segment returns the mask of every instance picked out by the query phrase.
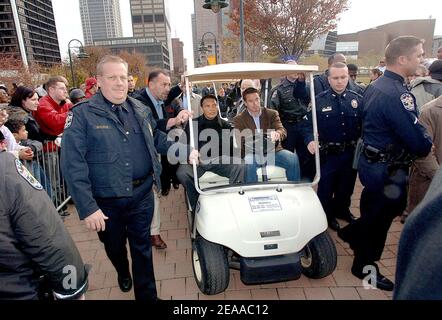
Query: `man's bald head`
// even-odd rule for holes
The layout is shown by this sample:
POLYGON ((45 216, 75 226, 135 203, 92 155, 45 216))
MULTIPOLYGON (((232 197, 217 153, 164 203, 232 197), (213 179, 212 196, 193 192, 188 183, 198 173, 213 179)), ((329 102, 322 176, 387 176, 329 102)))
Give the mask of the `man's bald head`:
POLYGON ((346 64, 347 63, 346 58, 342 53, 335 53, 329 57, 328 61, 328 65, 329 67, 335 63, 342 63, 346 64))
POLYGON ((261 88, 260 80, 258 79, 243 79, 241 83, 240 89, 242 94, 246 89, 250 88, 254 88, 258 90, 258 92, 261 88))

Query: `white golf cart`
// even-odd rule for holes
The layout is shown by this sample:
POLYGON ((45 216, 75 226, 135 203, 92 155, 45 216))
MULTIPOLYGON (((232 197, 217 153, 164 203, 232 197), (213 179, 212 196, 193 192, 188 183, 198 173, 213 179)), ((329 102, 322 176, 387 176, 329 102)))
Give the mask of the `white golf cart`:
MULTIPOLYGON (((327 218, 313 187, 319 182, 320 174, 319 150, 316 150, 316 175, 314 181, 307 183, 296 183, 287 181, 285 170, 274 166, 267 166, 264 171, 258 169, 259 183, 251 185, 229 185, 229 180, 207 171, 200 179, 197 178, 195 162, 193 166, 196 190, 200 193, 195 212, 188 211, 188 215, 192 244, 192 259, 194 274, 198 287, 204 294, 213 295, 222 292, 228 287, 230 275, 229 268, 239 269, 242 283, 249 284, 272 283, 297 279, 303 274, 310 278, 318 279, 329 275, 336 269, 337 257, 335 244, 327 232, 327 218)), ((317 66, 310 66, 264 63, 233 63, 203 67, 186 72, 185 76, 187 91, 189 82, 216 81, 231 79, 261 79, 278 78, 291 74, 303 72, 310 74, 310 95, 314 98, 313 72, 318 70, 317 66)), ((315 99, 312 100, 314 136, 318 146, 315 99)), ((192 123, 190 124, 190 142, 194 143, 192 123)), ((187 105, 190 106, 189 92, 187 105)))

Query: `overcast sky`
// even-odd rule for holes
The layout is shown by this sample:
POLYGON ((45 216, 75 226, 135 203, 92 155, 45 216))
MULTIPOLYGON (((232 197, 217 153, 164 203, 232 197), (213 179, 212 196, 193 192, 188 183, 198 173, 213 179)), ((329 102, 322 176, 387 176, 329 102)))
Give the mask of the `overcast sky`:
MULTIPOLYGON (((410 19, 423 19, 431 17, 436 19, 435 35, 442 35, 442 1, 436 0, 351 0, 349 10, 342 14, 338 26, 338 34, 350 33, 387 23, 399 20, 410 19)), ((80 17, 78 0, 69 1, 63 0, 52 0, 53 4, 57 29, 61 52, 63 57, 67 55, 67 47, 68 43, 71 39, 76 38, 82 41, 83 37, 80 17)), ((191 18, 193 11, 193 0, 171 0, 171 2, 177 5, 170 8, 171 17, 170 18, 172 37, 179 37, 184 43, 184 54, 188 61, 189 68, 193 68, 193 57, 191 18)), ((132 30, 129 4, 129 0, 120 0, 122 14, 123 32, 123 36, 132 36, 132 30)))

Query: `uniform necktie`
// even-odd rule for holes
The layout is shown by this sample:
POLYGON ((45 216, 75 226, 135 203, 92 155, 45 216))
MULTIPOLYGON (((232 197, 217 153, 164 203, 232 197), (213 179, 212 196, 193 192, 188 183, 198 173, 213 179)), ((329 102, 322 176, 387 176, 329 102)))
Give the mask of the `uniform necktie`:
POLYGON ((126 127, 126 123, 127 123, 126 119, 126 115, 124 110, 123 109, 122 105, 115 105, 115 112, 120 122, 123 126, 125 129, 126 127))

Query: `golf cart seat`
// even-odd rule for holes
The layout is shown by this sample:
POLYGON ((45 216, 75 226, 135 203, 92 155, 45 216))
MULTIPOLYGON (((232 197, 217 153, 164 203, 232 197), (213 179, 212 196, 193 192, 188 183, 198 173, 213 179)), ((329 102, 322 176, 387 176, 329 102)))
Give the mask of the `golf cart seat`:
MULTIPOLYGON (((270 165, 266 167, 268 180, 271 181, 287 181, 286 173, 285 169, 281 167, 273 166, 270 165)), ((262 181, 262 168, 258 168, 257 171, 258 181, 262 181)))
POLYGON ((199 184, 201 189, 203 189, 221 186, 225 186, 229 184, 229 179, 218 175, 215 173, 208 171, 204 173, 204 175, 199 178, 199 184))

